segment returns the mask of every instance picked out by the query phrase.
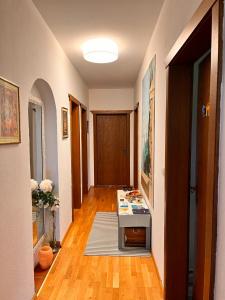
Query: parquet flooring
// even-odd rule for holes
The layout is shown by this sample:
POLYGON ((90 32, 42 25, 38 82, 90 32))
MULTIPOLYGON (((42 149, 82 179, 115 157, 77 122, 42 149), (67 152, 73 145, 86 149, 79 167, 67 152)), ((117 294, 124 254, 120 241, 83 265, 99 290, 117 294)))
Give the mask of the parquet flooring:
POLYGON ((62 249, 57 258, 53 267, 50 272, 46 281, 37 298, 39 300, 84 300, 88 299, 93 300, 163 300, 161 286, 157 274, 154 263, 152 258, 136 257, 107 257, 97 256, 99 257, 84 256, 83 254, 96 211, 116 211, 116 189, 92 188, 85 198, 81 209, 75 211, 75 220, 66 238, 62 249))

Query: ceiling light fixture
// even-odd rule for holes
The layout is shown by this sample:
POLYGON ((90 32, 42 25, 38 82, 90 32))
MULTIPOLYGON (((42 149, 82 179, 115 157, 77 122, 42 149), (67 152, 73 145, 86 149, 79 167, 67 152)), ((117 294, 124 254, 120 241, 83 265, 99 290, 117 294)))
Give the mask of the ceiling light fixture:
POLYGON ((115 42, 109 39, 97 38, 99 39, 93 39, 89 40, 84 44, 82 48, 83 50, 83 56, 85 60, 93 63, 97 63, 101 64, 106 63, 110 63, 116 61, 118 58, 118 47, 115 42))

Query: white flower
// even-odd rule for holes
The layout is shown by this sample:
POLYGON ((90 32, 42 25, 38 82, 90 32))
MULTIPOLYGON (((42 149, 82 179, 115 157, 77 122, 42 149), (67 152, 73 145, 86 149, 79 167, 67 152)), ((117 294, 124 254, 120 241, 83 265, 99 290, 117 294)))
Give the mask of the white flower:
POLYGON ((51 180, 47 179, 43 180, 40 184, 40 189, 44 192, 51 192, 53 188, 53 182, 51 180))
POLYGON ((40 209, 41 208, 43 207, 43 203, 40 199, 37 205, 40 209))
POLYGON ((38 187, 38 182, 36 180, 32 179, 30 181, 31 186, 31 190, 32 192, 36 190, 38 187))

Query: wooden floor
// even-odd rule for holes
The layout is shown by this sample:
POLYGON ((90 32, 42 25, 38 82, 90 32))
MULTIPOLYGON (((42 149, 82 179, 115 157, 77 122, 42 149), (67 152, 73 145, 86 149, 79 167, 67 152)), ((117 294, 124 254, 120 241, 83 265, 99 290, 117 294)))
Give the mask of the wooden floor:
POLYGON ((134 257, 99 257, 83 256, 83 254, 96 211, 116 211, 116 190, 112 189, 95 188, 90 190, 89 194, 86 196, 81 209, 75 211, 75 221, 70 230, 66 238, 62 249, 58 256, 40 293, 37 300, 84 300, 88 299, 105 300, 143 300, 147 299, 152 300, 163 300, 161 287, 152 258, 134 257))

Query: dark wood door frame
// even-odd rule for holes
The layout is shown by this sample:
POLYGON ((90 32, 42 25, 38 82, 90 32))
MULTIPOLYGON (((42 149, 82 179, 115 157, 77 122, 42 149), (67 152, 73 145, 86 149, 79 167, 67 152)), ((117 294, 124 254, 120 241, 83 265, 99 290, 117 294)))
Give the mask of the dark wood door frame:
POLYGON ((137 188, 138 188, 138 139, 138 131, 139 125, 138 127, 139 117, 139 102, 134 109, 134 187, 137 188))
POLYGON ((222 1, 204 0, 201 5, 177 41, 167 57, 167 80, 168 84, 167 99, 166 144, 165 192, 165 300, 187 300, 187 294, 188 240, 189 200, 189 193, 190 163, 191 123, 193 72, 193 63, 207 50, 211 47, 211 65, 210 88, 210 116, 208 138, 211 142, 207 150, 207 194, 205 216, 206 220, 205 229, 206 234, 205 245, 204 272, 203 297, 201 300, 209 300, 213 299, 213 295, 215 272, 216 233, 217 215, 218 159, 220 104, 220 97, 222 45, 222 1))
POLYGON ((87 146, 87 108, 83 105, 81 105, 81 126, 82 144, 82 183, 83 195, 87 193, 88 191, 88 165, 87 146))
POLYGON ((116 115, 120 114, 127 115, 127 118, 129 126, 127 128, 127 138, 128 142, 127 149, 128 153, 127 157, 128 163, 127 162, 128 167, 127 174, 127 185, 130 185, 130 115, 132 111, 133 110, 115 110, 109 111, 111 110, 106 110, 96 111, 94 110, 90 112, 94 113, 93 114, 93 126, 94 146, 94 183, 96 187, 97 185, 96 179, 97 177, 97 167, 96 169, 97 161, 97 154, 96 156, 97 150, 97 144, 96 125, 97 115, 103 115, 107 114, 112 115, 116 115))
POLYGON ((80 208, 81 206, 81 164, 80 141, 80 102, 75 98, 71 95, 69 95, 70 107, 70 116, 71 138, 71 162, 72 184, 72 217, 74 220, 74 209, 80 208))

